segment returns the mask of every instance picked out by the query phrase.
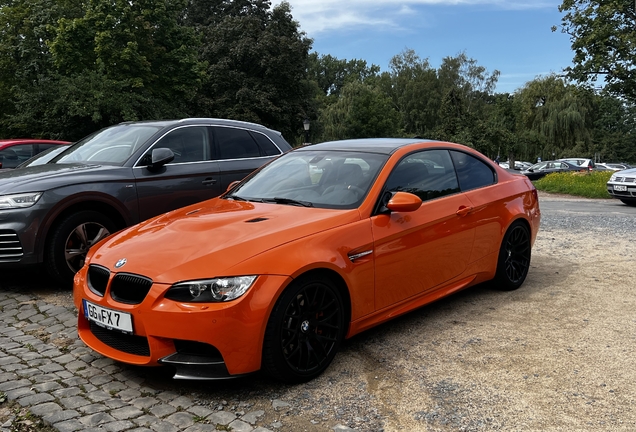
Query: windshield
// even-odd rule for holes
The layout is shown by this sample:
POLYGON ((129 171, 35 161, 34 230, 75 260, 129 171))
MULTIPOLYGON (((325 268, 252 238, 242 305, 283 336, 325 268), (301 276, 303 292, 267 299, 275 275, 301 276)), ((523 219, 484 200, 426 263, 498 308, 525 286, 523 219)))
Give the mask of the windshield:
POLYGON ((67 163, 87 162, 99 164, 114 165, 122 165, 134 153, 154 134, 161 128, 156 126, 133 124, 123 124, 104 129, 79 141, 68 150, 61 155, 52 160, 52 163, 56 163, 60 164, 67 163))
POLYGON ((232 199, 314 207, 347 209, 359 206, 369 190, 379 171, 387 159, 387 155, 363 152, 304 150, 288 153, 275 160, 229 194, 224 198, 232 199))

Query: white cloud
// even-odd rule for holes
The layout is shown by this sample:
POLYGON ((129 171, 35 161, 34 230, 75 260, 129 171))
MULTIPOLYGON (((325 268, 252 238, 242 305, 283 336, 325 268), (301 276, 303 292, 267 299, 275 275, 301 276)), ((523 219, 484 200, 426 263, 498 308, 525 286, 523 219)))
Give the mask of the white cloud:
MULTIPOLYGON (((555 0, 287 0, 292 7, 292 13, 295 19, 300 23, 301 27, 310 37, 325 31, 370 28, 381 26, 395 29, 399 28, 399 17, 410 14, 414 16, 417 12, 414 8, 418 6, 486 6, 509 10, 532 9, 551 7, 556 8, 559 3, 555 0)), ((283 0, 272 0, 273 5, 279 4, 283 0)))

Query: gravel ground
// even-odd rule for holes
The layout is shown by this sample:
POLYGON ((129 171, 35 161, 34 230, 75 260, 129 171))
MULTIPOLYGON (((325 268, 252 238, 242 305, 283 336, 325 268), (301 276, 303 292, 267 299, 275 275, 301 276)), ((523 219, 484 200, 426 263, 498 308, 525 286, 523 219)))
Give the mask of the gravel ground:
MULTIPOLYGON (((636 431, 636 378, 634 344, 636 337, 636 274, 631 270, 636 253, 633 237, 635 218, 618 215, 607 217, 544 211, 541 230, 533 251, 532 266, 526 283, 516 292, 498 292, 481 285, 442 300, 347 340, 331 367, 321 377, 309 383, 293 386, 281 385, 259 375, 226 382, 180 382, 167 379, 158 371, 119 365, 139 382, 160 392, 184 395, 195 404, 216 411, 259 414, 257 425, 270 430, 299 431, 359 430, 364 431, 477 431, 500 430, 563 431, 636 431)), ((70 307, 70 293, 51 288, 37 275, 17 283, 18 275, 4 273, 1 288, 20 286, 20 290, 54 304, 70 307)), ((541 200, 561 200, 565 198, 541 194, 541 200)))

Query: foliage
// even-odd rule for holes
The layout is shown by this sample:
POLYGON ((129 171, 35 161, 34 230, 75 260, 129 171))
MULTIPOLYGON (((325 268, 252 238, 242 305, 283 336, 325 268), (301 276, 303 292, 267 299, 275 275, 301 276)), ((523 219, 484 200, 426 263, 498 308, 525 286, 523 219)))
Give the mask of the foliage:
POLYGON ((537 189, 548 192, 567 194, 591 198, 611 198, 608 194, 606 184, 613 172, 609 171, 595 171, 588 173, 569 172, 563 173, 552 173, 534 182, 537 189))
POLYGON ((562 18, 561 31, 569 35, 574 56, 573 60, 574 66, 566 69, 568 77, 580 83, 595 83, 601 76, 606 84, 606 90, 618 95, 622 95, 633 101, 636 101, 636 28, 633 24, 636 20, 635 4, 633 0, 563 0, 558 10, 565 13, 562 18))

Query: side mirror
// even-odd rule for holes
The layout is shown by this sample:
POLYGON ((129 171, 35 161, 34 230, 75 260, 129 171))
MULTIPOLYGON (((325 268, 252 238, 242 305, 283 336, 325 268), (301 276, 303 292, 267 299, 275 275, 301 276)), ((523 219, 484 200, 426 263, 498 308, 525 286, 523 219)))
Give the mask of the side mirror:
POLYGON ((411 212, 419 209, 423 201, 417 196, 411 193, 405 192, 396 192, 390 199, 386 205, 387 209, 393 212, 411 212))
POLYGON ((534 169, 530 168, 527 170, 530 172, 534 172, 534 169))
POLYGON ((227 186, 226 192, 228 192, 241 182, 242 181, 237 180, 232 182, 227 186))
POLYGON ((150 170, 159 168, 172 161, 173 161, 175 156, 172 150, 168 148, 156 148, 152 150, 151 159, 151 163, 147 166, 150 170))

